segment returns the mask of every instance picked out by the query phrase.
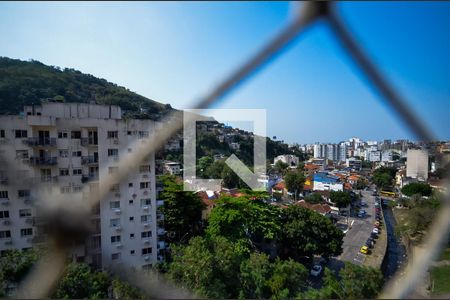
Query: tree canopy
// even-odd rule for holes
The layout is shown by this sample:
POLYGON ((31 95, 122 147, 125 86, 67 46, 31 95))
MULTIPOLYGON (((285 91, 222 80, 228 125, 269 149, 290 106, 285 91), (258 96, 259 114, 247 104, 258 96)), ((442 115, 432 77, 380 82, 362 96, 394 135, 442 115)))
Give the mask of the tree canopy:
POLYGON ((328 218, 313 211, 297 205, 294 205, 287 208, 282 211, 282 223, 281 227, 283 228, 281 238, 282 256, 292 257, 294 259, 298 259, 304 257, 312 258, 313 255, 321 255, 327 257, 336 256, 341 254, 344 234, 328 218))
POLYGON ((287 190, 289 191, 297 194, 297 195, 303 191, 304 181, 305 183, 305 177, 303 173, 303 170, 299 169, 289 171, 285 174, 284 179, 286 186, 287 190))
POLYGON ((162 177, 164 189, 161 195, 161 199, 164 200, 164 205, 159 208, 164 215, 164 226, 167 233, 167 239, 171 242, 189 241, 189 238, 197 234, 201 231, 201 218, 204 205, 201 199, 195 194, 188 191, 183 191, 182 183, 177 183, 175 177, 171 176, 166 176, 162 177))
POLYGON ((377 169, 376 169, 373 174, 373 182, 380 188, 385 188, 390 187, 397 171, 395 168, 387 167, 381 167, 377 169))
POLYGON ((335 203, 337 207, 342 208, 346 208, 351 202, 351 197, 348 192, 342 191, 331 191, 330 194, 330 200, 334 203, 335 203))
POLYGON ((431 196, 432 193, 432 189, 430 185, 426 183, 422 183, 418 182, 419 183, 411 183, 404 186, 401 190, 402 194, 403 194, 407 196, 414 196, 412 195, 418 194, 422 196, 431 196))

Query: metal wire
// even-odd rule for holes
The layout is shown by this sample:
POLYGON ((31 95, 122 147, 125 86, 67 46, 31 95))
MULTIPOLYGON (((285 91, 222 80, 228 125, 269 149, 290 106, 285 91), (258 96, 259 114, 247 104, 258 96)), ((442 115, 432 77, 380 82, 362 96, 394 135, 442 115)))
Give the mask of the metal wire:
MULTIPOLYGON (((191 107, 195 109, 204 109, 217 103, 229 93, 265 67, 293 43, 298 36, 314 21, 322 17, 328 20, 335 35, 359 67, 370 83, 384 98, 386 104, 394 110, 399 118, 404 122, 417 137, 424 141, 430 141, 434 139, 431 133, 389 84, 358 45, 339 18, 330 2, 312 1, 302 4, 298 14, 294 15, 293 20, 254 55, 222 81, 209 93, 191 107)), ((105 180, 100 184, 100 192, 92 197, 82 207, 74 206, 71 210, 85 211, 98 203, 107 196, 110 186, 125 179, 149 154, 155 152, 164 145, 166 141, 182 129, 183 124, 179 112, 170 113, 163 121, 164 125, 161 130, 152 130, 152 134, 147 138, 129 146, 134 150, 119 161, 117 174, 108 174, 105 169, 102 174, 107 174, 105 180)), ((426 242, 426 249, 425 254, 409 262, 407 276, 400 278, 396 277, 389 283, 381 296, 391 298, 403 298, 409 294, 438 251, 439 243, 448 232, 449 223, 450 201, 447 193, 444 204, 430 231, 433 233, 426 242)), ((50 294, 64 267, 64 262, 58 258, 54 267, 48 264, 48 255, 37 263, 27 278, 20 287, 16 295, 21 298, 42 298, 50 294)), ((192 294, 173 287, 169 287, 156 277, 152 277, 150 286, 134 273, 125 272, 121 270, 118 274, 135 282, 150 295, 157 298, 191 298, 192 294)), ((55 256, 60 258, 65 251, 64 246, 58 245, 52 249, 55 256)), ((56 205, 54 199, 51 203, 56 205)))

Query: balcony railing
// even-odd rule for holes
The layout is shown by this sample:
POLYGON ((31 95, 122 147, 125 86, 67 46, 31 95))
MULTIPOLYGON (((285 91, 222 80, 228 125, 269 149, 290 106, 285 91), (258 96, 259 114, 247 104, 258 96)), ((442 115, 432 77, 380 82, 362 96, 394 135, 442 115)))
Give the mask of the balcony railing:
POLYGON ((31 138, 24 139, 23 142, 25 144, 32 147, 56 147, 56 138, 45 138, 33 137, 29 137, 31 138))
POLYGON ((81 163, 82 165, 93 164, 98 164, 98 157, 94 156, 82 156, 81 159, 81 163))
POLYGON ((49 166, 56 165, 57 163, 57 157, 32 157, 28 160, 31 165, 40 166, 44 165, 49 166))
POLYGON ((98 140, 99 139, 95 138, 83 137, 85 138, 81 138, 81 146, 97 146, 98 144, 98 140))
POLYGON ((84 183, 96 181, 98 181, 98 173, 92 173, 88 174, 83 174, 81 178, 81 182, 84 183))
POLYGON ((8 185, 8 178, 4 176, 0 177, 0 185, 8 185))

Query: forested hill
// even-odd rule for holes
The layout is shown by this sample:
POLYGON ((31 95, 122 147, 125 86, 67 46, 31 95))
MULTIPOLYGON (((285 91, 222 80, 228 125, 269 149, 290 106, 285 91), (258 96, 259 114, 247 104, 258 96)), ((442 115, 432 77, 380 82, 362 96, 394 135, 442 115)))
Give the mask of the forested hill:
POLYGON ((147 118, 156 120, 172 110, 170 104, 162 104, 139 95, 123 87, 88 74, 72 69, 49 66, 37 61, 24 61, 4 57, 0 57, 0 114, 17 114, 22 111, 24 105, 38 104, 43 100, 54 100, 66 102, 74 102, 87 103, 94 102, 98 104, 111 104, 120 106, 125 113, 125 116, 136 118, 147 118))

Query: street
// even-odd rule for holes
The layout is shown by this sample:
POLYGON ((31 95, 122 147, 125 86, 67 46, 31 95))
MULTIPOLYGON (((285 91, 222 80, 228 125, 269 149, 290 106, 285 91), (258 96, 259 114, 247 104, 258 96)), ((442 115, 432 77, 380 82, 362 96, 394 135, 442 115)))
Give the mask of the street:
POLYGON ((337 260, 348 261, 357 264, 363 264, 366 255, 359 253, 361 246, 365 245, 366 240, 368 239, 372 231, 375 220, 374 206, 375 202, 375 196, 372 196, 373 191, 369 190, 366 191, 361 191, 362 195, 361 201, 362 200, 368 205, 366 207, 362 207, 367 213, 364 218, 353 217, 353 216, 349 218, 349 223, 351 227, 346 234, 343 241, 343 252, 340 256, 336 258, 337 260))

